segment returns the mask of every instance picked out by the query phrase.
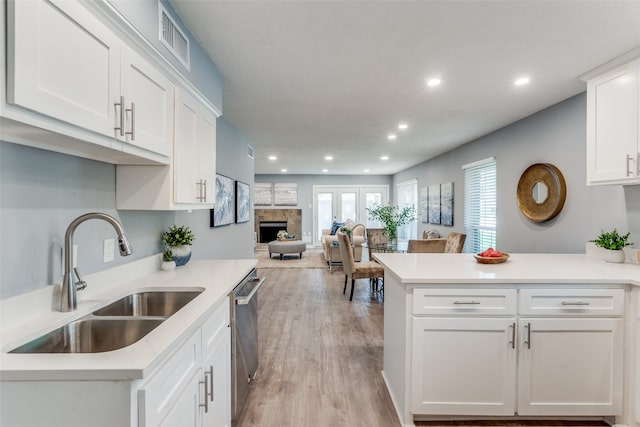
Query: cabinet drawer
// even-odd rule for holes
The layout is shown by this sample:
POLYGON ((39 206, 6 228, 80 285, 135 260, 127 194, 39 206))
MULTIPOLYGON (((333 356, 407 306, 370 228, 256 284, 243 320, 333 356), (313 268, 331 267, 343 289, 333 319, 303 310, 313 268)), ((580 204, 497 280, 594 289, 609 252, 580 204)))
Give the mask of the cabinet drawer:
POLYGON ((202 351, 203 357, 206 357, 214 347, 219 338, 229 327, 229 300, 225 299, 204 324, 201 329, 202 331, 202 351))
POLYGON ((166 416, 180 396, 189 385, 197 372, 201 361, 201 330, 199 329, 160 369, 138 392, 140 425, 142 427, 158 426, 166 416))
POLYGON ((519 294, 520 314, 524 316, 543 316, 547 315, 560 316, 622 316, 624 311, 624 289, 522 289, 519 294))
POLYGON ((496 315, 500 316, 507 315, 515 315, 517 306, 517 291, 513 289, 431 289, 414 289, 413 294, 413 314, 431 314, 440 315, 444 314, 467 315, 496 315))

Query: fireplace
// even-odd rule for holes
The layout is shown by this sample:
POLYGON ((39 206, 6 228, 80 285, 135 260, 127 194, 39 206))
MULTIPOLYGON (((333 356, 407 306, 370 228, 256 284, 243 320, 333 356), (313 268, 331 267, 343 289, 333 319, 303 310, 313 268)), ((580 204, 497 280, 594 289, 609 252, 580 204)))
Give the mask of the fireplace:
POLYGON ((259 242, 269 242, 277 239, 277 233, 281 230, 287 230, 287 221, 260 221, 259 226, 259 242))
POLYGON ((278 231, 285 230, 291 235, 295 235, 296 239, 302 240, 302 213, 301 209, 294 209, 285 208, 281 209, 255 209, 254 213, 255 227, 254 229, 259 243, 267 243, 271 241, 276 240, 278 231))

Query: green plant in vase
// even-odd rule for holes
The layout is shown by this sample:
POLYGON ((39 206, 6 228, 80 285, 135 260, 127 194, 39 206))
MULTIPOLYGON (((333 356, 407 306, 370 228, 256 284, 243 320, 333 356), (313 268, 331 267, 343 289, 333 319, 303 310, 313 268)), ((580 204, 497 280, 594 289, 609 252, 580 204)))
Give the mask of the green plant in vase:
POLYGON ((606 250, 605 255, 605 260, 609 262, 624 262, 625 257, 622 248, 633 244, 627 241, 631 233, 629 232, 621 236, 615 228, 609 232, 602 231, 595 240, 590 240, 597 246, 606 250))
POLYGON ((367 209, 369 219, 378 221, 383 224, 383 233, 387 238, 388 244, 397 244, 397 239, 398 227, 412 222, 416 220, 416 210, 414 206, 409 206, 402 208, 392 205, 385 205, 383 206, 378 205, 367 209))
POLYGON ((191 259, 191 246, 195 236, 188 226, 182 226, 172 225, 168 231, 163 232, 161 240, 166 249, 172 253, 172 259, 176 264, 176 266, 184 265, 191 259))

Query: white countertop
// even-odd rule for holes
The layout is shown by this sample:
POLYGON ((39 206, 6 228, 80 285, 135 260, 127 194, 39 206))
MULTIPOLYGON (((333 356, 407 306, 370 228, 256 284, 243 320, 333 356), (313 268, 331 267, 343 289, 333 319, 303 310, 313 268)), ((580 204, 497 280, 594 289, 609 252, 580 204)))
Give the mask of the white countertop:
MULTIPOLYGON (((143 275, 117 285, 99 283, 108 282, 121 275, 123 270, 114 269, 100 279, 86 276, 89 290, 94 285, 94 292, 80 291, 78 309, 70 313, 62 313, 53 309, 43 311, 25 321, 7 325, 8 321, 3 321, 0 343, 0 380, 129 380, 145 378, 160 362, 187 339, 199 327, 201 322, 221 303, 226 303, 229 293, 256 265, 256 259, 240 260, 195 260, 173 271, 147 271, 143 275), (82 317, 107 304, 135 291, 152 290, 158 288, 203 288, 203 292, 186 306, 161 324, 138 342, 121 349, 102 353, 50 354, 13 354, 8 351, 78 318, 82 317)), ((20 317, 20 313, 31 312, 28 295, 3 301, 3 319, 20 317)), ((130 270, 137 268, 133 264, 126 267, 130 270)), ((139 268, 146 268, 144 261, 139 268)), ((154 259, 153 268, 158 268, 154 259)))
POLYGON ((472 254, 376 253, 373 257, 384 266, 386 271, 397 276, 401 283, 408 284, 496 284, 551 283, 566 284, 570 283, 593 284, 629 284, 640 286, 640 265, 627 263, 621 264, 611 263, 583 254, 510 254, 510 258, 503 264, 478 264, 472 254))

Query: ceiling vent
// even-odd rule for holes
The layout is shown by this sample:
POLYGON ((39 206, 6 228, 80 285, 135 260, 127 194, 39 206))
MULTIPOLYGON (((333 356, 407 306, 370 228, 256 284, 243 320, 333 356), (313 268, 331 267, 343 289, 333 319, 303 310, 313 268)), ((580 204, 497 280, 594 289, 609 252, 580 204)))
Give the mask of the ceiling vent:
POLYGON ((173 55, 179 61, 190 71, 190 50, 189 39, 185 34, 178 26, 174 20, 160 2, 158 2, 159 14, 159 39, 169 50, 173 55))

